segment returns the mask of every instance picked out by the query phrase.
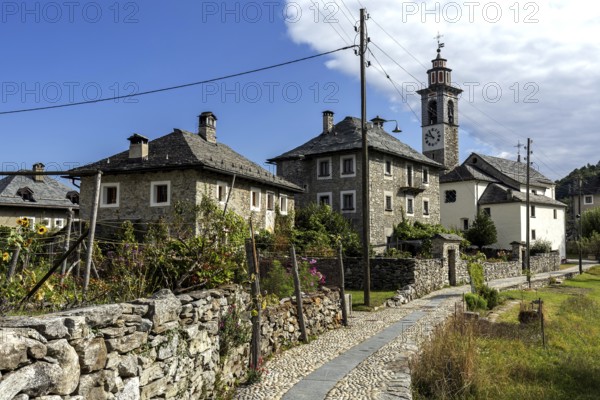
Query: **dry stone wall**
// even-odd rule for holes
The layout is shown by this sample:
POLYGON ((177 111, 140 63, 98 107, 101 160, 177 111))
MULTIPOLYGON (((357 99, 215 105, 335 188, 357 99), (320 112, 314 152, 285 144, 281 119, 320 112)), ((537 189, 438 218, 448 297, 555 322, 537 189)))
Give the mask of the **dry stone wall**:
MULTIPOLYGON (((250 296, 237 285, 219 289, 201 291, 175 296, 169 290, 160 291, 149 299, 141 299, 128 303, 105 305, 34 317, 7 317, 0 319, 0 400, 72 400, 203 399, 219 397, 218 388, 231 388, 235 382, 244 379, 248 362, 249 345, 245 344, 233 349, 224 358, 219 355, 220 346, 219 325, 220 317, 234 305, 244 310, 241 325, 248 325, 250 316, 249 304, 250 296)), ((296 343, 299 336, 295 307, 291 299, 286 299, 278 306, 265 309, 262 330, 263 357, 283 346, 296 343)), ((303 299, 309 335, 314 335, 340 326, 341 315, 338 292, 327 290, 303 299)))

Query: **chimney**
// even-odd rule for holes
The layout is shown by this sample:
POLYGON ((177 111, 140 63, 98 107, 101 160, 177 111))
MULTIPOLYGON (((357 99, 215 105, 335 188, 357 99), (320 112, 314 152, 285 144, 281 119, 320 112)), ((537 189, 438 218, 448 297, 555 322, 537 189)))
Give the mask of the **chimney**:
POLYGON ((148 138, 145 137, 136 133, 127 139, 130 141, 129 156, 129 160, 138 160, 142 161, 148 159, 148 138))
MULTIPOLYGON (((44 172, 45 166, 43 163, 37 163, 33 165, 33 171, 36 172, 44 172)), ((36 182, 44 182, 44 176, 42 175, 34 175, 32 179, 36 182)))
POLYGON ((208 142, 212 143, 216 143, 216 124, 217 118, 211 111, 200 113, 199 119, 199 123, 198 134, 208 142))
POLYGON ((327 110, 323 112, 323 134, 326 134, 332 132, 334 124, 333 121, 334 112, 327 110))
POLYGON ((372 124, 373 122, 373 127, 378 127, 383 129, 383 125, 386 120, 377 115, 375 118, 371 119, 372 124))

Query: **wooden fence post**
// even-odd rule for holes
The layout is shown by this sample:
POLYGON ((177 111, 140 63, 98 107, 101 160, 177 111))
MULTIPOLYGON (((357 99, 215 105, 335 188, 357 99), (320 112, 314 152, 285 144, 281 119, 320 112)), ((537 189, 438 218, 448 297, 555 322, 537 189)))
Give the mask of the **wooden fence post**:
POLYGON ((260 277, 258 260, 254 238, 254 233, 251 218, 250 223, 251 238, 246 240, 245 247, 248 266, 248 274, 251 278, 251 294, 253 306, 252 313, 252 334, 249 365, 251 369, 257 370, 260 366, 261 342, 261 324, 262 304, 260 292, 260 277))
POLYGON ((345 294, 345 280, 344 275, 343 252, 342 245, 343 244, 339 243, 339 263, 340 285, 340 292, 342 312, 342 322, 344 326, 348 326, 348 319, 347 306, 345 294))
POLYGON ((297 312, 297 317, 301 333, 300 339, 307 344, 308 341, 308 337, 306 333, 306 329, 304 317, 303 312, 303 306, 301 290, 301 286, 299 277, 298 268, 295 250, 295 247, 292 243, 291 249, 292 267, 293 265, 292 271, 295 289, 296 304, 297 312))
POLYGON ((86 299, 90 278, 91 269, 96 225, 98 210, 100 199, 100 193, 102 172, 98 171, 96 175, 95 189, 94 194, 93 202, 91 212, 91 217, 89 231, 89 243, 87 251, 87 256, 86 260, 85 269, 83 293, 83 299, 86 299))
MULTIPOLYGON (((65 245, 65 251, 67 251, 70 247, 70 240, 72 228, 73 220, 73 211, 70 207, 68 211, 67 229, 65 245)), ((64 281, 65 276, 67 268, 67 259, 65 259, 62 265, 60 283, 62 284, 64 281)))

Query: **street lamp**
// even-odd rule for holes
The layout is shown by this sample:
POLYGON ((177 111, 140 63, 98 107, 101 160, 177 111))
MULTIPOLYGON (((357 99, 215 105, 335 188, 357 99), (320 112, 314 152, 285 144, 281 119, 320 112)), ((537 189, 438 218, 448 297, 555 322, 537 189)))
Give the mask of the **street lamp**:
POLYGON ((399 129, 398 121, 396 120, 388 120, 384 119, 379 116, 374 117, 376 118, 371 119, 371 121, 375 127, 379 127, 383 129, 383 124, 389 122, 396 122, 396 124, 395 129, 391 132, 396 133, 400 133, 403 131, 399 129))

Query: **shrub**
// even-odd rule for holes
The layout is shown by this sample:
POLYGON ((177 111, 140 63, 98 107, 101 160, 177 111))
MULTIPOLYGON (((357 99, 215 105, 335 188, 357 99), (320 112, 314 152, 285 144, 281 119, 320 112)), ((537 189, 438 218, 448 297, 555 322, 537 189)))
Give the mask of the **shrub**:
POLYGON ((480 212, 473 223, 472 227, 465 232, 466 239, 481 250, 485 246, 494 244, 497 240, 497 231, 494 223, 486 212, 480 212))
POLYGON ((551 252, 552 248, 552 243, 548 240, 538 239, 540 240, 536 240, 530 248, 531 255, 547 253, 551 252))
POLYGON ((497 306, 500 302, 499 294, 498 290, 491 288, 486 285, 484 285, 478 289, 478 294, 485 300, 487 304, 487 308, 491 310, 497 306))
POLYGON ((251 338, 251 332, 250 325, 242 321, 242 312, 234 305, 230 305, 228 309, 221 317, 219 323, 219 342, 220 344, 219 353, 221 357, 227 356, 230 350, 249 342, 251 338))
POLYGON ((261 290, 265 291, 270 294, 274 294, 280 298, 293 296, 294 290, 293 281, 291 275, 281 264, 278 260, 274 260, 272 265, 265 278, 261 282, 261 290))
POLYGON ((485 310, 489 307, 488 306, 486 299, 477 294, 471 293, 466 293, 465 296, 465 300, 467 307, 468 310, 471 311, 481 310, 485 310))

